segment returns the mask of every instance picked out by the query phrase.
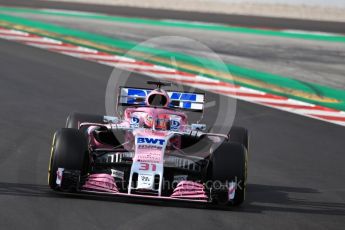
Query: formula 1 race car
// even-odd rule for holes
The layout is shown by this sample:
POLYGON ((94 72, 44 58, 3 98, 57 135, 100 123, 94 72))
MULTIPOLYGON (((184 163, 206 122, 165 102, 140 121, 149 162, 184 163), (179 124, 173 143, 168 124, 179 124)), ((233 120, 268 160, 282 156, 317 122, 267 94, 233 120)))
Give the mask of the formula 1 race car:
POLYGON ((224 205, 240 205, 245 199, 247 172, 248 133, 245 128, 233 126, 227 134, 208 133, 206 125, 198 123, 189 124, 186 111, 203 112, 204 106, 205 94, 171 91, 163 89, 171 83, 155 82, 147 82, 156 85, 156 89, 148 89, 129 87, 120 87, 116 105, 125 108, 120 116, 104 116, 74 113, 67 118, 66 128, 62 128, 54 134, 49 165, 48 182, 52 190, 66 192, 104 194, 118 196, 147 198, 169 200, 178 200, 209 203, 224 205))

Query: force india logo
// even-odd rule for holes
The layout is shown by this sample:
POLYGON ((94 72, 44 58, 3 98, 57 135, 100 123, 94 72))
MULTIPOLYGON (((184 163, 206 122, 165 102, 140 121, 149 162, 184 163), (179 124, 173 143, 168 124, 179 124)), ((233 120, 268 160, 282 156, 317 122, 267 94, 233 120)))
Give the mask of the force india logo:
POLYGON ((159 145, 164 145, 165 141, 164 139, 150 138, 138 137, 137 139, 137 143, 140 144, 144 144, 159 145))

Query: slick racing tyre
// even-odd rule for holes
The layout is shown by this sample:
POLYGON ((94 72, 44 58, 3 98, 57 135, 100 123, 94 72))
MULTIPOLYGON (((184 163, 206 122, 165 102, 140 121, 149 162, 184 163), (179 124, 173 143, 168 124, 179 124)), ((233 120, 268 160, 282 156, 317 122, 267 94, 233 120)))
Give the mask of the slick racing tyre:
POLYGON ((104 124, 104 117, 100 115, 85 114, 79 113, 74 113, 70 115, 69 115, 66 121, 66 128, 71 128, 78 129, 80 124, 81 123, 86 122, 93 123, 97 123, 104 124))
POLYGON ((228 140, 231 142, 242 144, 245 148, 246 146, 247 152, 249 149, 249 141, 248 130, 242 127, 234 126, 232 126, 230 131, 229 134, 230 139, 228 140))
MULTIPOLYGON (((66 121, 66 128, 69 128, 78 129, 88 138, 88 135, 86 131, 87 130, 87 126, 83 128, 79 129, 80 124, 84 122, 91 123, 106 124, 108 123, 102 115, 85 114, 79 113, 71 113, 73 114, 69 115, 66 121)), ((115 130, 110 131, 104 128, 100 128, 96 130, 95 138, 100 142, 106 144, 117 146, 124 142, 125 142, 125 132, 122 130, 115 131, 115 130)))
MULTIPOLYGON (((70 129, 64 128, 57 131, 54 135, 52 146, 48 172, 48 182, 50 187, 55 190, 60 190, 62 186, 57 184, 57 172, 60 167, 64 172, 69 172, 78 173, 77 177, 78 181, 80 176, 86 175, 88 171, 90 160, 87 141, 85 137, 79 130, 75 129, 70 129)), ((72 191, 74 186, 75 188, 76 180, 71 185, 72 191)))
POLYGON ((213 182, 213 186, 211 194, 214 201, 218 204, 234 205, 235 206, 240 205, 244 201, 245 197, 246 186, 247 172, 247 151, 244 145, 238 143, 228 142, 224 142, 211 154, 211 177, 213 182), (235 195, 233 199, 229 199, 229 185, 231 181, 236 183, 235 191, 235 195))

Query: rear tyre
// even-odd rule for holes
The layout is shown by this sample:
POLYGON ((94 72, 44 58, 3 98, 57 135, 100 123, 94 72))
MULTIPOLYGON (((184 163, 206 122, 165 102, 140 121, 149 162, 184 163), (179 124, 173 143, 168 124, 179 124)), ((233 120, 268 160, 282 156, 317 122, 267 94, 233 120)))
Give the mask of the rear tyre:
POLYGON ((212 190, 215 191, 214 198, 216 203, 221 204, 233 205, 235 206, 239 205, 244 202, 245 197, 247 174, 247 150, 243 145, 238 143, 234 143, 224 142, 212 153, 211 158, 211 177, 214 184, 220 183, 222 185, 228 186, 230 181, 234 181, 236 184, 235 195, 234 199, 230 200, 228 198, 228 189, 221 188, 223 189, 218 189, 216 188, 212 190))
POLYGON ((66 128, 70 128, 79 129, 79 125, 84 122, 96 123, 105 124, 104 119, 104 117, 100 115, 85 114, 79 113, 74 113, 70 115, 69 115, 66 121, 66 128))
POLYGON ((232 142, 242 144, 248 151, 249 149, 249 141, 248 130, 242 127, 234 126, 232 126, 230 131, 229 134, 229 142, 232 142))
POLYGON ((85 137, 79 130, 63 128, 57 131, 54 135, 51 152, 51 156, 49 164, 48 177, 48 183, 51 188, 55 190, 59 190, 60 188, 56 183, 57 176, 57 172, 58 168, 63 168, 64 170, 79 171, 81 177, 87 174, 89 167, 90 159, 88 151, 88 146, 87 141, 85 137))
MULTIPOLYGON (((88 138, 89 136, 86 131, 88 126, 86 126, 83 128, 79 129, 80 124, 85 122, 89 123, 108 124, 108 123, 109 122, 105 121, 104 116, 100 115, 87 114, 79 113, 73 113, 68 116, 68 117, 66 121, 66 128, 69 128, 78 129, 88 138)), ((117 146, 124 142, 125 142, 125 134, 123 130, 117 130, 119 131, 111 130, 113 131, 108 130, 105 128, 102 128, 98 129, 95 136, 98 141, 105 144, 117 146)))

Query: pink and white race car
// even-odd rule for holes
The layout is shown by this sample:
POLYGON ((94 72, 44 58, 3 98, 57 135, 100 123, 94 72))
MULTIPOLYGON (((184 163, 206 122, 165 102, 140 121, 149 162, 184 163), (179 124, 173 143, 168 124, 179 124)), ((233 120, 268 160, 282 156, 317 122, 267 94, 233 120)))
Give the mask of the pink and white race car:
POLYGON ((92 193, 116 196, 125 196, 169 200, 178 200, 209 203, 224 205, 239 205, 244 201, 246 188, 247 172, 248 133, 246 129, 233 126, 228 134, 206 133, 206 125, 197 123, 189 124, 186 111, 203 112, 205 95, 200 93, 181 92, 164 90, 162 86, 169 86, 169 83, 155 82, 147 82, 158 86, 154 89, 148 89, 125 87, 120 87, 117 105, 125 108, 122 114, 116 117, 82 114, 74 113, 67 118, 66 128, 62 128, 54 134, 49 165, 48 182, 50 187, 56 191, 80 193, 92 193))

